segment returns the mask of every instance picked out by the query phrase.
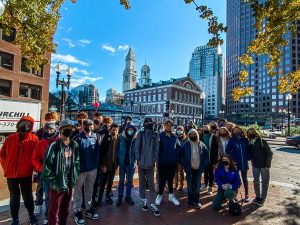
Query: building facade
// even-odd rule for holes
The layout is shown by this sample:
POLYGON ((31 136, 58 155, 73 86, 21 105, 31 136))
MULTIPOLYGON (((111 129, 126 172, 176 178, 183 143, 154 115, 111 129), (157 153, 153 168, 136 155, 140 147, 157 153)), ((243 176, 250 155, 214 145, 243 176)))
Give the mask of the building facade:
POLYGON ((107 90, 106 93, 105 103, 111 103, 115 104, 120 105, 123 103, 124 99, 124 94, 120 93, 118 93, 115 89, 111 88, 107 90))
MULTIPOLYGON (((49 87, 50 67, 50 63, 41 66, 40 69, 31 69, 26 66, 26 58, 22 55, 19 47, 11 43, 15 40, 17 30, 12 29, 9 36, 5 35, 0 27, 0 99, 11 100, 24 101, 41 103, 42 106, 41 117, 43 120, 45 114, 48 110, 49 87)), ((50 61, 51 55, 46 53, 45 57, 50 61)))
MULTIPOLYGON (((250 5, 240 0, 227 0, 227 23, 228 29, 227 33, 226 56, 226 75, 227 79, 226 84, 226 110, 227 114, 239 117, 251 116, 255 118, 260 117, 270 118, 271 122, 273 117, 277 118, 280 110, 287 109, 287 103, 286 94, 279 93, 277 89, 279 75, 277 74, 272 77, 268 76, 267 72, 263 65, 268 61, 268 56, 261 56, 253 58, 254 64, 246 68, 249 74, 246 82, 246 86, 250 86, 254 89, 252 95, 244 97, 238 102, 233 101, 232 92, 234 88, 242 85, 239 79, 239 71, 245 68, 239 62, 239 57, 247 52, 250 41, 254 39, 256 35, 256 31, 254 27, 255 19, 250 5)), ((279 69, 285 74, 297 70, 300 62, 300 24, 298 20, 297 25, 297 34, 294 36, 287 34, 288 45, 282 48, 282 55, 279 69)), ((300 109, 300 91, 291 99, 291 112, 297 117, 299 117, 300 109)))
POLYGON ((145 114, 148 116, 153 118, 156 122, 161 123, 166 119, 162 116, 165 112, 169 112, 169 117, 178 125, 184 125, 188 123, 188 121, 193 120, 197 125, 201 124, 202 116, 202 103, 200 100, 200 95, 202 92, 199 86, 189 77, 185 77, 177 79, 172 79, 165 81, 161 81, 157 83, 152 83, 149 85, 138 86, 137 88, 124 92, 124 101, 127 105, 126 107, 127 111, 138 112, 145 114), (168 100, 169 102, 169 111, 166 106, 168 100))
POLYGON ((219 113, 222 108, 222 94, 223 66, 222 59, 223 61, 223 56, 220 48, 213 48, 209 46, 205 45, 196 48, 192 54, 189 66, 189 74, 193 80, 197 81, 196 82, 205 93, 205 117, 210 118, 215 118, 219 117, 219 113))
POLYGON ((131 89, 135 88, 137 83, 137 76, 136 65, 136 61, 134 53, 132 48, 130 47, 129 51, 126 57, 125 64, 125 68, 123 74, 123 87, 122 89, 123 93, 128 90, 131 89))
POLYGON ((77 102, 78 100, 79 104, 80 105, 92 105, 96 102, 99 102, 99 96, 98 89, 92 84, 83 84, 85 85, 81 85, 72 89, 71 91, 73 95, 78 96, 77 102))

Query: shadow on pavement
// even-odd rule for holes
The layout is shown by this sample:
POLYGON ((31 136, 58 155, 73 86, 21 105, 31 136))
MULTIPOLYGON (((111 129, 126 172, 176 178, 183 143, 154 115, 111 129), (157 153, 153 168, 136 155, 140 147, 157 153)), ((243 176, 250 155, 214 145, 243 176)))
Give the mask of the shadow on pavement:
POLYGON ((277 148, 276 150, 282 152, 291 153, 296 154, 300 154, 300 149, 296 149, 295 147, 279 147, 281 148, 277 148))

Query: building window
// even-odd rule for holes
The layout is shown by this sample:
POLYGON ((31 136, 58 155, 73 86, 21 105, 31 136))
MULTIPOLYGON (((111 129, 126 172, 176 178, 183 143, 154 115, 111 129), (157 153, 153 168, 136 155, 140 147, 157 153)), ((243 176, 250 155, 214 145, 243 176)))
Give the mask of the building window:
POLYGON ((151 100, 151 95, 148 95, 148 102, 152 101, 151 100))
POLYGON ((184 94, 183 97, 183 102, 187 101, 186 100, 186 94, 184 94))
POLYGON ((7 96, 11 96, 11 81, 7 80, 0 79, 0 95, 7 96))
POLYGON ((30 73, 34 75, 42 77, 43 75, 43 66, 44 65, 40 66, 40 69, 28 68, 26 65, 26 58, 22 57, 21 64, 21 71, 23 72, 30 73))
POLYGON ((156 111, 156 106, 154 105, 152 105, 152 113, 156 113, 156 112, 155 109, 156 111))
POLYGON ((156 96, 155 93, 152 97, 152 101, 156 101, 156 96))
POLYGON ((176 90, 175 95, 175 100, 178 100, 178 94, 176 90))
POLYGON ((41 87, 39 86, 32 85, 28 84, 20 83, 19 96, 22 97, 30 98, 34 99, 41 100, 41 87))
POLYGON ((179 101, 182 101, 182 93, 179 93, 179 101))
POLYGON ((158 94, 158 101, 161 101, 161 94, 158 94))
POLYGON ((146 96, 143 96, 143 102, 146 102, 146 96))
POLYGON ((0 65, 1 67, 6 69, 13 70, 13 64, 14 56, 11 54, 4 52, 0 51, 0 65))
POLYGON ((0 36, 2 40, 7 42, 11 43, 15 40, 16 34, 16 29, 12 28, 9 34, 8 35, 4 33, 3 29, 1 27, 0 29, 0 36))
POLYGON ((164 93, 163 96, 163 100, 167 100, 167 93, 164 93))

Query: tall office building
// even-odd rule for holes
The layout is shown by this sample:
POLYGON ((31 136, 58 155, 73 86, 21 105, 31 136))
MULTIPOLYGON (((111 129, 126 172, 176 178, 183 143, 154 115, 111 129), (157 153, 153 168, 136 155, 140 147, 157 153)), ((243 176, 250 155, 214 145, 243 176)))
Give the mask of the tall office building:
POLYGON ((213 48, 209 46, 205 45, 196 48, 192 54, 189 66, 189 75, 200 87, 204 92, 206 96, 205 99, 205 118, 215 118, 219 116, 219 113, 222 107, 222 77, 223 71, 222 60, 223 56, 220 48, 213 48))
POLYGON ((115 104, 120 105, 123 103, 124 99, 124 94, 116 92, 118 91, 113 88, 111 88, 107 90, 106 93, 105 103, 111 103, 115 104))
POLYGON ((75 93, 78 97, 77 101, 78 101, 80 105, 92 105, 96 102, 99 102, 99 96, 98 89, 92 84, 83 84, 85 85, 81 85, 72 89, 71 92, 75 93))
MULTIPOLYGON (((228 29, 227 33, 226 56, 226 92, 226 110, 227 114, 236 114, 237 116, 246 115, 264 115, 269 118, 272 115, 276 116, 280 109, 287 108, 286 94, 280 94, 277 89, 279 76, 277 74, 271 78, 264 67, 264 65, 268 60, 268 56, 261 56, 253 58, 254 64, 246 68, 249 74, 249 76, 245 84, 253 88, 253 92, 251 96, 244 97, 238 102, 233 102, 232 92, 235 87, 243 86, 239 79, 239 71, 245 68, 239 62, 239 57, 246 53, 249 45, 250 41, 254 39, 256 35, 256 30, 254 29, 255 19, 250 5, 241 0, 227 0, 227 23, 228 29)), ((282 55, 280 67, 284 74, 297 70, 300 62, 300 36, 299 21, 298 24, 298 33, 294 36, 287 34, 288 45, 282 48, 282 55)), ((297 117, 299 117, 300 109, 300 92, 293 96, 291 103, 291 112, 297 117)))

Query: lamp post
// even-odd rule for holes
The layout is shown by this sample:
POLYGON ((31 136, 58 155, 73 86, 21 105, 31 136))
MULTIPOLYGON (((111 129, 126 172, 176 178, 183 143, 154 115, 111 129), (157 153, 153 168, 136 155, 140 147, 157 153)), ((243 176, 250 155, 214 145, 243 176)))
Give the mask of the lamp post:
POLYGON ((225 113, 225 111, 224 110, 220 110, 219 113, 220 117, 223 118, 225 113))
POLYGON ((59 78, 61 73, 61 69, 60 62, 56 65, 56 72, 57 76, 56 81, 56 87, 57 89, 60 84, 61 88, 61 93, 62 91, 61 98, 61 104, 60 111, 61 117, 60 115, 60 120, 63 120, 65 117, 64 113, 65 101, 65 88, 66 86, 69 91, 70 85, 70 79, 72 75, 73 71, 71 70, 70 65, 66 71, 67 79, 66 81, 64 78, 61 81, 59 78))
POLYGON ((286 100, 288 101, 288 131, 287 135, 290 136, 290 102, 292 98, 292 95, 290 93, 286 96, 286 100))
POLYGON ((281 125, 281 129, 283 132, 284 121, 284 117, 287 113, 287 110, 285 109, 279 109, 279 113, 280 113, 282 118, 281 125))
POLYGON ((205 94, 203 91, 200 95, 200 99, 202 106, 202 127, 204 124, 204 106, 205 94))

